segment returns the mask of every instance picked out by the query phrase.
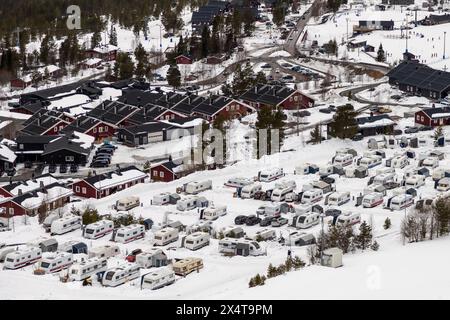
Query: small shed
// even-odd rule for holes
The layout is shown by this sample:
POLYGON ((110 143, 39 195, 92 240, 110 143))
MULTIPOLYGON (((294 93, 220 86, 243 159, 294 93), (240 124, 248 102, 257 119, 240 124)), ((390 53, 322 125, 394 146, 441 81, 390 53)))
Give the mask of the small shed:
POLYGON ((237 243, 236 248, 236 255, 245 256, 249 256, 250 248, 249 244, 247 243, 237 243))
POLYGON ((357 178, 364 178, 368 176, 368 168, 363 166, 360 166, 356 168, 354 172, 354 176, 357 178))
POLYGON ((418 174, 421 175, 426 176, 424 177, 429 177, 430 175, 430 170, 428 168, 424 167, 423 167, 419 169, 418 170, 418 174))
POLYGON ((410 139, 410 143, 409 144, 411 148, 418 148, 418 139, 419 138, 415 137, 410 139))
POLYGON ((88 254, 88 248, 86 244, 82 242, 81 242, 74 244, 72 247, 72 253, 75 254, 88 254))
POLYGON ((199 197, 197 200, 197 207, 201 208, 204 207, 208 207, 209 203, 209 201, 204 197, 199 197))
POLYGON ((337 248, 329 248, 331 249, 324 250, 321 262, 321 265, 324 266, 328 267, 337 268, 343 266, 342 260, 343 252, 341 249, 337 248))
POLYGON ((315 204, 312 208, 312 212, 318 213, 322 214, 324 212, 324 208, 321 206, 316 204, 316 206, 315 204))
POLYGON ((44 252, 56 252, 58 248, 58 243, 56 239, 52 238, 51 239, 45 240, 39 243, 39 246, 43 253, 44 252))
POLYGON ((413 188, 410 188, 406 190, 406 194, 408 194, 412 196, 412 197, 416 197, 417 195, 417 190, 413 188))
POLYGON ((152 266, 157 268, 160 267, 167 266, 169 262, 169 261, 165 253, 162 252, 157 254, 152 257, 152 266))
POLYGON ((169 204, 177 204, 177 203, 181 198, 181 196, 176 193, 172 193, 171 195, 170 193, 169 200, 169 204))
POLYGON ((152 219, 148 218, 150 219, 145 219, 143 222, 144 225, 146 230, 151 230, 154 223, 152 219))

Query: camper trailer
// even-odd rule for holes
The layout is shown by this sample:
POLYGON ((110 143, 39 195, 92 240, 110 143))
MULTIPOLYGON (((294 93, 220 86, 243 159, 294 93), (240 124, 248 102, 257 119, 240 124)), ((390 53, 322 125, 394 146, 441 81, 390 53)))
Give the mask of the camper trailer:
POLYGON ((290 233, 286 243, 286 245, 293 246, 305 246, 313 244, 317 243, 316 242, 314 235, 303 232, 300 232, 297 231, 290 233))
POLYGON ((437 181, 441 179, 446 177, 450 177, 450 169, 438 168, 433 171, 432 176, 433 180, 437 181))
POLYGON ((182 211, 189 211, 194 209, 197 208, 198 200, 199 198, 194 196, 192 197, 187 197, 182 199, 177 202, 177 210, 182 211))
POLYGON ((306 229, 318 224, 319 224, 320 220, 320 214, 316 212, 311 212, 307 213, 296 216, 293 217, 292 226, 299 229, 306 229))
POLYGON ((272 201, 276 202, 280 202, 285 201, 287 195, 291 193, 295 190, 296 186, 296 185, 295 181, 285 181, 285 182, 277 184, 276 184, 275 188, 272 193, 271 198, 272 201))
POLYGON ((407 157, 408 156, 402 155, 404 156, 398 156, 394 157, 391 161, 391 167, 393 168, 397 168, 402 169, 408 165, 409 165, 409 161, 407 157))
POLYGON ((439 180, 437 184, 437 188, 435 188, 439 191, 446 191, 450 190, 450 178, 443 178, 439 180))
POLYGON ((114 269, 109 269, 104 273, 102 281, 103 286, 112 287, 116 287, 125 283, 133 280, 140 277, 140 267, 133 263, 125 263, 118 267, 112 268, 114 269))
POLYGON ((252 179, 251 179, 239 177, 236 178, 232 178, 227 181, 224 185, 228 187, 237 188, 242 188, 246 186, 250 185, 254 183, 254 180, 252 179))
POLYGON ((322 200, 323 196, 323 191, 319 189, 310 189, 312 190, 305 191, 303 194, 301 201, 301 203, 305 204, 309 204, 316 203, 322 200))
POLYGON ((406 179, 405 186, 407 187, 414 188, 418 188, 425 185, 425 177, 421 175, 419 175, 415 174, 417 175, 413 175, 406 179))
POLYGON ((179 237, 179 233, 177 229, 169 227, 167 227, 162 229, 155 232, 154 237, 155 242, 154 245, 157 246, 164 246, 173 242, 177 241, 179 237))
POLYGON ((254 237, 252 238, 256 241, 262 241, 273 240, 276 238, 276 234, 275 230, 271 229, 262 229, 264 230, 257 231, 254 237))
POLYGON ((350 193, 348 192, 335 192, 331 194, 330 194, 328 198, 328 205, 333 206, 340 206, 350 201, 350 193))
POLYGON ((382 162, 382 157, 380 156, 375 155, 371 155, 369 156, 365 156, 360 159, 358 164, 359 166, 363 166, 370 169, 381 164, 382 162))
POLYGON ((318 172, 319 170, 319 169, 316 165, 308 163, 306 163, 295 167, 294 172, 294 174, 299 175, 303 175, 314 174, 318 172))
POLYGON ((55 238, 52 238, 48 239, 40 239, 33 241, 29 241, 31 242, 27 243, 27 246, 36 246, 40 248, 42 252, 43 253, 50 252, 54 252, 58 251, 58 242, 55 238))
POLYGON ((161 193, 157 195, 153 196, 152 203, 152 205, 161 206, 163 205, 170 204, 171 200, 171 193, 167 192, 165 193, 161 193))
POLYGON ((322 176, 327 176, 333 174, 334 170, 334 167, 331 165, 324 165, 326 166, 321 166, 319 170, 319 175, 322 176))
POLYGON ((107 259, 95 257, 96 258, 91 258, 84 261, 78 263, 74 263, 73 265, 69 267, 69 272, 68 270, 69 278, 73 281, 81 281, 90 277, 98 273, 105 272, 107 269, 107 259))
POLYGON ((117 229, 114 236, 114 241, 120 243, 128 243, 145 237, 145 226, 143 225, 138 224, 135 224, 117 229))
POLYGON ((51 234, 54 235, 61 235, 81 228, 82 220, 80 216, 70 215, 61 218, 53 221, 52 225, 51 226, 51 234))
POLYGON ((300 215, 312 212, 312 205, 300 205, 295 207, 295 215, 300 215))
POLYGON ((212 181, 210 180, 205 180, 207 181, 199 182, 191 182, 184 185, 183 188, 184 192, 187 194, 195 195, 201 192, 212 189, 212 181))
POLYGON ((219 252, 223 254, 231 255, 252 256, 258 256, 264 254, 264 253, 260 245, 255 241, 242 239, 225 238, 219 241, 219 252))
POLYGON ((256 184, 252 184, 244 186, 241 191, 241 198, 244 199, 248 199, 253 198, 256 193, 262 191, 262 185, 258 183, 254 183, 256 184))
POLYGON ((120 254, 120 250, 118 246, 116 245, 105 245, 103 246, 95 247, 90 249, 88 257, 91 258, 97 257, 98 258, 105 258, 107 259, 115 256, 119 254, 120 254))
POLYGON ((334 165, 339 165, 343 167, 351 165, 353 162, 353 156, 350 154, 339 154, 334 157, 333 162, 334 165))
POLYGON ((384 167, 376 169, 376 175, 379 176, 377 175, 388 174, 395 174, 395 169, 391 167, 384 167))
POLYGON ((108 220, 102 220, 97 222, 90 224, 86 226, 83 233, 83 237, 87 238, 88 239, 98 239, 110 233, 114 230, 114 224, 112 221, 108 220))
POLYGON ((12 252, 16 251, 15 247, 11 246, 7 246, 3 244, 0 244, 0 262, 4 262, 7 255, 12 252))
POLYGON ((280 215, 282 211, 281 205, 277 204, 279 205, 265 205, 258 208, 256 212, 259 215, 271 216, 275 217, 280 216, 280 215))
POLYGON ((258 176, 258 180, 261 182, 271 182, 276 180, 284 176, 283 169, 279 168, 274 168, 272 169, 264 170, 259 172, 258 176))
POLYGON ((44 270, 47 274, 61 271, 61 270, 69 268, 73 263, 73 255, 70 253, 64 252, 60 252, 58 253, 54 253, 42 258, 39 265, 39 269, 44 270))
POLYGON ((389 208, 393 210, 402 210, 414 204, 414 200, 412 196, 408 194, 404 194, 400 195, 397 195, 390 199, 389 208))
POLYGON ((228 227, 223 227, 221 231, 224 237, 239 238, 241 238, 245 236, 245 233, 242 227, 230 226, 228 227))
POLYGON ((375 176, 373 180, 373 184, 380 185, 384 185, 389 182, 393 181, 395 177, 395 174, 391 173, 382 173, 382 174, 375 176))
POLYGON ((166 266, 169 262, 166 255, 161 248, 151 248, 142 253, 138 254, 136 257, 136 264, 142 268, 147 269, 154 267, 158 267, 157 268, 161 267, 166 266))
POLYGON ((36 262, 41 259, 42 255, 42 250, 37 247, 31 246, 20 250, 12 252, 6 255, 3 268, 8 269, 12 270, 21 268, 27 266, 36 262))
POLYGON ((344 213, 338 216, 336 223, 336 225, 343 226, 351 226, 357 224, 361 222, 361 215, 358 213, 346 212, 348 213, 344 213))
POLYGON ((368 194, 363 197, 362 204, 364 208, 372 208, 377 206, 383 203, 383 194, 377 192, 373 192, 368 194))
POLYGON ((141 283, 142 283, 142 289, 156 290, 169 285, 173 284, 175 281, 175 272, 169 267, 165 267, 153 271, 143 276, 141 283))
POLYGON ((218 218, 227 214, 227 207, 225 206, 213 206, 206 208, 203 213, 203 219, 208 220, 217 220, 218 218))
POLYGON ((185 276, 189 274, 194 271, 198 271, 203 268, 203 260, 200 258, 196 258, 190 257, 175 262, 172 267, 173 267, 173 270, 176 275, 185 276))
POLYGON ((190 250, 194 251, 202 248, 209 245, 210 241, 210 236, 208 233, 202 232, 196 232, 194 233, 189 235, 185 237, 184 242, 184 247, 190 250))
POLYGON ((331 192, 335 191, 335 187, 334 183, 328 183, 324 181, 320 180, 322 181, 313 181, 311 184, 311 185, 314 189, 318 189, 322 190, 323 194, 331 193, 331 192))
POLYGON ((124 198, 117 201, 115 207, 116 210, 119 211, 128 211, 132 209, 140 206, 140 198, 138 197, 132 196, 130 197, 124 198))
POLYGON ((46 232, 51 232, 51 226, 53 222, 54 221, 60 218, 59 214, 55 213, 51 213, 53 214, 49 214, 45 219, 43 223, 43 226, 46 232))
POLYGON ((68 252, 74 254, 79 254, 83 253, 86 254, 88 253, 88 249, 86 244, 75 240, 71 240, 63 243, 58 246, 58 250, 56 251, 63 252, 68 252))
POLYGON ((435 157, 429 157, 425 159, 424 159, 422 163, 422 166, 429 168, 434 168, 432 169, 439 167, 439 159, 435 157))

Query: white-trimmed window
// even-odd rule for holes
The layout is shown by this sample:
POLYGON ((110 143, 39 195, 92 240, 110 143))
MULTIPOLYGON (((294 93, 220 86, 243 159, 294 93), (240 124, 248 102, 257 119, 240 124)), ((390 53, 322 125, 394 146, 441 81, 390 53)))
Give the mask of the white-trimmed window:
POLYGON ((97 133, 97 128, 93 128, 93 132, 94 134, 97 133))
POLYGON ((226 111, 229 111, 230 109, 228 105, 226 108, 226 111))
POLYGON ((12 215, 10 216, 14 215, 14 208, 9 208, 9 215, 12 215))
POLYGON ((98 129, 99 133, 101 133, 103 132, 103 127, 99 127, 99 131, 98 129))
POLYGON ((74 156, 66 156, 65 159, 66 162, 73 162, 74 160, 74 156))
POLYGON ((298 96, 294 96, 294 101, 297 102, 299 97, 298 96))
POLYGON ((107 131, 108 133, 108 126, 105 126, 104 128, 106 133, 107 131))
POLYGON ((158 175, 158 171, 156 170, 153 171, 153 176, 157 177, 158 175))
POLYGON ((162 171, 161 170, 159 176, 160 174, 160 178, 164 178, 164 172, 162 171))
POLYGON ((82 189, 82 194, 86 194, 87 192, 86 188, 84 186, 82 189))
POLYGON ((424 121, 424 117, 422 115, 421 117, 421 121, 424 121))
POLYGON ((75 192, 79 193, 80 191, 80 187, 78 186, 75 187, 75 192))
POLYGON ((419 120, 420 120, 420 115, 417 115, 416 119, 419 120))
POLYGON ((54 127, 54 132, 58 132, 58 127, 54 127))
POLYGON ((22 150, 24 149, 24 145, 23 144, 19 144, 19 149, 22 150))

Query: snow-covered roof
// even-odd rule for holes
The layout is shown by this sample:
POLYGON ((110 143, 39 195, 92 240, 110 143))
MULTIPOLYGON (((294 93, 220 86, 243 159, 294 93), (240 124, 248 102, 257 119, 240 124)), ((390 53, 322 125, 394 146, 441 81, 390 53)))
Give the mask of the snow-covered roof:
POLYGON ((17 157, 13 151, 8 147, 7 146, 2 144, 1 146, 0 144, 0 160, 5 160, 8 162, 13 163, 16 161, 17 157))
MULTIPOLYGON (((17 184, 12 185, 13 189, 7 191, 13 195, 16 196, 19 194, 19 190, 21 190, 23 194, 40 188, 42 183, 44 187, 58 182, 58 180, 54 178, 54 177, 50 175, 46 175, 46 176, 39 177, 33 180, 29 180, 21 182, 17 184)), ((5 186, 6 189, 9 189, 8 186, 5 186)))
POLYGON ((105 44, 107 45, 104 45, 97 47, 91 50, 99 53, 103 53, 103 54, 115 51, 119 49, 118 47, 110 44, 105 44))
POLYGON ((384 126, 395 125, 395 123, 393 120, 387 119, 382 119, 371 122, 370 122, 362 124, 359 125, 359 128, 365 128, 380 127, 384 126))
POLYGON ((30 197, 27 198, 21 202, 22 206, 28 209, 34 209, 40 207, 44 203, 49 203, 61 198, 69 196, 73 194, 73 191, 60 185, 54 185, 54 186, 47 188, 45 193, 43 192, 37 192, 30 197))
POLYGON ((86 179, 86 181, 99 190, 103 189, 110 188, 120 185, 122 185, 129 182, 147 178, 147 174, 143 172, 132 166, 127 169, 122 169, 116 172, 111 172, 96 176, 86 179))
POLYGON ((0 130, 6 127, 12 123, 13 122, 9 120, 7 121, 0 121, 0 130))
POLYGON ((85 65, 92 66, 97 64, 101 62, 102 62, 102 60, 98 58, 90 58, 92 59, 88 59, 83 62, 85 65))
POLYGON ((74 130, 73 135, 76 137, 72 139, 71 140, 76 143, 80 143, 80 146, 85 149, 87 149, 91 148, 95 141, 95 138, 89 135, 75 131, 74 130))
POLYGON ((443 118, 450 117, 450 112, 446 112, 448 113, 436 113, 431 116, 433 118, 443 118))

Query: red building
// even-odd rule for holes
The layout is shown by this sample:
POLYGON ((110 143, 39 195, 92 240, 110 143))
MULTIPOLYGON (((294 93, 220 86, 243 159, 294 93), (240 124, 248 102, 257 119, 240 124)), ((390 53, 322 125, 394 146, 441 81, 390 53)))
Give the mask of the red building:
POLYGON ((173 110, 168 109, 162 113, 157 117, 154 119, 158 121, 164 120, 183 119, 188 117, 187 115, 177 112, 173 110))
POLYGON ((180 178, 177 173, 177 167, 180 166, 170 161, 164 163, 156 165, 155 166, 151 168, 151 181, 170 182, 176 180, 180 178))
POLYGON ((84 198, 96 198, 98 199, 106 197, 131 187, 137 184, 144 183, 148 177, 147 174, 133 166, 129 167, 90 177, 79 181, 72 184, 72 189, 75 195, 84 198))
POLYGON ((85 57, 88 59, 100 59, 107 62, 108 61, 115 61, 117 57, 118 49, 117 47, 109 44, 105 45, 104 45, 91 49, 85 51, 85 57))
POLYGON ((87 116, 82 116, 74 121, 66 128, 65 128, 64 132, 71 132, 75 131, 89 135, 95 138, 96 141, 102 141, 111 138, 115 133, 118 127, 105 122, 98 119, 87 116))
POLYGON ((444 126, 450 125, 450 107, 444 107, 438 108, 432 107, 434 108, 424 109, 415 113, 415 123, 418 125, 429 126, 433 127, 444 126))
POLYGON ((242 102, 227 97, 221 96, 212 96, 205 100, 199 105, 193 109, 192 116, 198 116, 208 121, 213 121, 220 115, 227 119, 238 119, 251 113, 255 111, 251 106, 242 102))
POLYGON ((22 79, 18 78, 10 81, 11 90, 22 90, 32 85, 31 77, 25 77, 22 79))
POLYGON ((177 64, 186 65, 192 64, 193 63, 193 59, 189 56, 185 55, 180 55, 175 58, 177 64))

